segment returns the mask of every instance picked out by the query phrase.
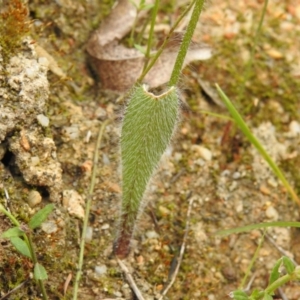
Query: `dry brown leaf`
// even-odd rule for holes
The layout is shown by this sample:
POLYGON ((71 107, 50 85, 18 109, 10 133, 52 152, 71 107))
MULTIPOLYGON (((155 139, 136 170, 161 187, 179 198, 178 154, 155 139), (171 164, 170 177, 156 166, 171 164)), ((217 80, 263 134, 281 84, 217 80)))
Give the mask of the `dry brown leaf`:
POLYGON ((98 29, 94 33, 90 41, 91 43, 96 43, 100 46, 104 46, 107 45, 114 40, 119 40, 123 38, 131 29, 135 19, 137 15, 137 10, 134 4, 127 0, 120 0, 112 11, 110 15, 105 19, 103 21, 98 29))
MULTIPOLYGON (((89 42, 89 43, 96 44, 100 47, 107 45, 115 40, 120 40, 128 33, 129 33, 134 23, 137 16, 137 8, 136 8, 139 4, 139 0, 119 0, 117 4, 113 9, 109 16, 103 20, 100 26, 93 34, 89 42)), ((139 12, 138 17, 139 18, 143 17, 147 11, 143 10, 139 12)), ((146 0, 145 3, 149 4, 153 2, 150 0, 146 0)))
MULTIPOLYGON (((130 88, 137 80, 142 70, 144 62, 144 55, 135 49, 129 49, 115 42, 101 48, 98 44, 97 45, 89 44, 88 51, 92 57, 91 62, 99 77, 103 88, 122 92, 130 88)), ((169 81, 174 64, 181 41, 177 39, 176 43, 172 42, 172 46, 166 48, 153 67, 144 79, 144 83, 148 84, 150 88, 157 87, 169 81)), ((211 57, 211 51, 209 48, 194 44, 189 51, 185 60, 184 65, 185 66, 192 61, 199 60, 204 60, 211 57)))
MULTIPOLYGON (((142 71, 145 59, 144 55, 139 51, 135 49, 129 49, 117 42, 130 31, 136 16, 136 8, 127 0, 121 0, 106 20, 104 20, 100 27, 92 36, 87 45, 87 50, 91 57, 90 63, 95 70, 99 77, 103 88, 122 92, 127 90, 136 82, 142 71)), ((151 88, 157 87, 168 82, 170 78, 180 45, 184 34, 176 32, 173 37, 153 67, 143 81, 151 88)), ((204 47, 193 43, 187 55, 183 66, 185 66, 192 61, 199 60, 204 60, 211 57, 211 51, 208 47, 204 47)))
POLYGON ((277 59, 281 59, 283 58, 283 54, 277 50, 272 48, 267 50, 266 49, 266 53, 272 58, 277 59))

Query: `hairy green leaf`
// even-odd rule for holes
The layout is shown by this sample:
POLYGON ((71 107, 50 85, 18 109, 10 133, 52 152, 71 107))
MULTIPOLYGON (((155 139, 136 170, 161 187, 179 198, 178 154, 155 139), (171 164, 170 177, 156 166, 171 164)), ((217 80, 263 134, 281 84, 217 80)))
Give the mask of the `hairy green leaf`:
POLYGON ((283 256, 282 259, 283 264, 288 274, 290 275, 294 272, 295 268, 295 266, 291 259, 286 256, 283 256))
POLYGON ((273 300, 273 297, 270 295, 269 294, 265 294, 263 298, 263 300, 273 300))
POLYGON ((150 178, 158 164, 161 157, 168 145, 170 141, 176 125, 178 117, 179 105, 175 87, 170 88, 169 91, 159 96, 153 94, 146 91, 144 87, 140 86, 135 89, 127 108, 122 126, 121 143, 122 171, 123 179, 123 202, 122 207, 125 213, 136 213, 139 209, 142 198, 150 178))
POLYGON ((235 290, 237 291, 233 291, 230 295, 233 299, 238 300, 248 300, 248 296, 247 293, 241 290, 235 290))
POLYGON ((34 229, 38 227, 46 220, 48 216, 52 211, 54 209, 54 205, 52 204, 48 204, 42 209, 37 212, 30 220, 28 224, 31 229, 34 229))
POLYGON ((2 233, 0 237, 3 238, 9 238, 22 236, 25 233, 18 227, 14 227, 9 229, 8 230, 3 233, 2 233))
POLYGON ((269 279, 269 285, 270 285, 277 280, 280 276, 279 269, 282 262, 282 258, 280 258, 275 264, 273 268, 272 269, 269 279))
POLYGON ((34 267, 34 278, 37 280, 44 280, 48 279, 48 276, 46 270, 41 264, 37 262, 34 267))
POLYGON ((23 255, 28 257, 32 259, 32 256, 29 248, 25 241, 18 237, 11 237, 10 240, 12 244, 13 244, 17 251, 18 251, 23 255))
POLYGON ((179 101, 175 87, 171 87, 168 91, 158 96, 147 91, 144 86, 137 86, 134 90, 126 110, 123 122, 121 136, 121 147, 123 190, 121 213, 121 239, 120 239, 122 246, 117 242, 116 248, 123 248, 129 250, 125 244, 129 244, 130 235, 132 235, 138 213, 141 210, 143 197, 150 179, 170 141, 177 123, 179 112, 179 101))

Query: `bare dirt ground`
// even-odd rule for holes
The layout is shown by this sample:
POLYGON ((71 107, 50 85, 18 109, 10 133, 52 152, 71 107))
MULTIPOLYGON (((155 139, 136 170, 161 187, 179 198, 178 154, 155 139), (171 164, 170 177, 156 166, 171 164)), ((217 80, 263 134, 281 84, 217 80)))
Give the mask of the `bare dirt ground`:
MULTIPOLYGON (((289 181, 299 195, 300 139, 299 101, 300 91, 300 1, 273 1, 269 4, 253 66, 243 94, 239 94, 251 47, 263 6, 263 1, 211 1, 207 2, 195 35, 195 41, 208 43, 215 52, 210 60, 193 64, 183 71, 181 86, 185 105, 177 132, 150 186, 147 197, 149 202, 140 220, 133 244, 132 255, 125 261, 145 299, 156 299, 167 283, 182 244, 189 201, 193 199, 189 230, 184 257, 176 281, 164 299, 230 299, 229 293, 238 288, 256 250, 262 233, 257 230, 221 238, 215 234, 218 230, 269 221, 299 221, 299 209, 253 147, 230 121, 199 111, 203 110, 228 116, 226 110, 216 97, 208 95, 214 83, 218 83, 231 98, 255 134, 276 162, 281 166, 289 181), (210 85, 204 89, 201 79, 210 85)), ((100 127, 105 120, 109 120, 102 141, 89 227, 92 236, 86 246, 84 268, 78 299, 135 299, 112 253, 112 245, 116 232, 121 192, 119 148, 119 130, 124 104, 119 101, 119 95, 102 89, 89 65, 85 46, 93 30, 97 28, 101 19, 109 13, 112 3, 93 1, 50 1, 32 0, 28 5, 32 21, 31 38, 25 39, 20 50, 6 65, 6 72, 1 72, 0 105, 0 183, 1 203, 10 209, 22 223, 47 203, 54 201, 56 208, 42 227, 33 233, 38 257, 47 270, 49 278, 45 284, 50 299, 71 299, 73 281, 75 277, 84 204, 89 186, 96 138, 100 127)), ((280 247, 300 264, 300 232, 287 228, 267 229, 267 235, 246 284, 252 279, 250 289, 266 287, 271 268, 281 256, 280 247)), ((26 280, 21 288, 10 295, 7 299, 42 299, 32 276, 32 262, 17 253, 6 239, 0 239, 0 298, 26 280)), ((295 281, 284 286, 274 299, 300 300, 300 285, 295 281)), ((159 16, 159 23, 169 27, 178 11, 177 5, 164 1, 164 9, 159 16)), ((1 215, 0 228, 3 232, 11 226, 8 219, 1 215)))

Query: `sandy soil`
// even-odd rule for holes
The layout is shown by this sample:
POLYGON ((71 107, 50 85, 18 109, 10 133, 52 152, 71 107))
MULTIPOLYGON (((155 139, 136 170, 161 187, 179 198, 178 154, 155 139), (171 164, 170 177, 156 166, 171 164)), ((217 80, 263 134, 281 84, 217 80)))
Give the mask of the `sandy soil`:
MULTIPOLYGON (((119 146, 119 133, 124 106, 118 94, 103 90, 87 63, 86 42, 102 17, 110 11, 108 3, 93 1, 34 1, 29 2, 30 17, 33 21, 31 36, 24 40, 18 53, 0 71, 0 183, 1 203, 10 209, 23 224, 47 203, 55 203, 55 209, 46 222, 33 235, 38 258, 47 270, 49 278, 45 283, 49 299, 71 299, 73 282, 75 276, 84 207, 91 178, 96 137, 103 122, 109 120, 99 151, 100 158, 88 230, 91 234, 86 246, 84 268, 78 299, 135 299, 127 282, 112 253, 112 244, 116 233, 121 192, 119 146), (37 49, 35 43, 43 49, 37 49)), ((258 153, 229 120, 199 112, 203 110, 228 116, 226 110, 216 97, 211 97, 200 86, 199 79, 209 82, 208 90, 216 81, 234 100, 250 53, 249 49, 262 9, 263 1, 211 1, 207 3, 195 36, 195 41, 208 43, 214 50, 213 58, 207 62, 195 63, 183 71, 182 94, 186 104, 182 112, 182 119, 172 143, 164 156, 147 195, 148 204, 139 222, 133 243, 133 250, 126 262, 145 299, 157 299, 172 275, 183 239, 186 227, 188 205, 193 200, 185 252, 175 283, 164 299, 230 299, 229 293, 239 287, 263 234, 260 230, 220 238, 215 233, 219 230, 268 221, 299 221, 299 209, 258 153)), ((299 108, 300 44, 300 1, 273 1, 269 4, 256 57, 255 74, 250 76, 246 92, 236 105, 243 113, 253 132, 275 161, 281 166, 291 184, 299 194, 299 180, 296 176, 300 160, 299 152, 300 138, 299 108)), ((300 235, 298 230, 278 227, 268 230, 244 289, 250 281, 250 289, 264 289, 267 285, 270 271, 283 252, 300 264, 300 235)), ((42 299, 32 276, 32 262, 18 254, 7 240, 0 239, 0 297, 4 296, 25 280, 24 285, 5 299, 42 299)), ((300 283, 292 282, 283 286, 274 299, 300 299, 300 283)), ((175 17, 166 10, 159 15, 159 22, 166 24, 175 17)), ((0 230, 4 231, 11 226, 7 218, 1 217, 0 230)))

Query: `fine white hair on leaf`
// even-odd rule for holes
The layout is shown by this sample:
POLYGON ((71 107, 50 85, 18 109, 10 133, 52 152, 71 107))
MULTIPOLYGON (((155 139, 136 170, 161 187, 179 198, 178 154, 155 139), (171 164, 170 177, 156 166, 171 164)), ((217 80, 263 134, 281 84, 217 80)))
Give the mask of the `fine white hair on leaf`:
MULTIPOLYGON (((125 112, 122 127, 120 144, 121 148, 122 180, 122 191, 123 189, 120 219, 120 227, 118 232, 132 235, 139 215, 140 215, 144 206, 143 199, 152 176, 158 165, 163 154, 167 148, 171 140, 179 119, 179 115, 180 105, 178 97, 178 93, 175 87, 171 87, 165 92, 157 96, 147 91, 145 86, 140 85, 135 88, 132 93, 125 112)), ((121 236, 120 240, 123 240, 121 236)))

